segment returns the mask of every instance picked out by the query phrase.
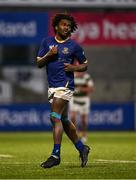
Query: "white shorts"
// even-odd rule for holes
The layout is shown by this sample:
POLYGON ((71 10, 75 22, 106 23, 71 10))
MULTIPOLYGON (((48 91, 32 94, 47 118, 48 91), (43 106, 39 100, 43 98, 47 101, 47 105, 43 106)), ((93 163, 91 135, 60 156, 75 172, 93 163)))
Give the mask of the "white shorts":
POLYGON ((89 114, 90 108, 90 98, 88 97, 72 97, 69 104, 69 110, 72 111, 78 112, 80 114, 89 114))
POLYGON ((73 95, 73 91, 65 87, 60 87, 56 88, 49 88, 48 91, 48 99, 51 104, 53 101, 53 97, 55 97, 60 98, 65 100, 70 101, 70 99, 71 99, 73 95))

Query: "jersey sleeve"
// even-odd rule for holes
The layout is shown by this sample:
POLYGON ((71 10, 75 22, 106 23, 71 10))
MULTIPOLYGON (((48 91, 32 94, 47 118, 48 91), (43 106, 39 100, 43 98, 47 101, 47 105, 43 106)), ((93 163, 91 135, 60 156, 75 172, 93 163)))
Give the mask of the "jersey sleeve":
POLYGON ((46 39, 43 39, 43 41, 41 43, 38 53, 37 57, 42 57, 47 53, 49 49, 46 42, 46 39))
POLYGON ((75 50, 75 57, 78 61, 81 65, 82 64, 87 62, 84 51, 81 47, 82 46, 76 45, 75 50))
POLYGON ((94 85, 94 83, 90 75, 91 74, 86 73, 85 76, 86 81, 88 86, 91 87, 95 86, 94 85))
POLYGON ((94 86, 94 82, 90 79, 88 82, 88 86, 93 87, 94 86))

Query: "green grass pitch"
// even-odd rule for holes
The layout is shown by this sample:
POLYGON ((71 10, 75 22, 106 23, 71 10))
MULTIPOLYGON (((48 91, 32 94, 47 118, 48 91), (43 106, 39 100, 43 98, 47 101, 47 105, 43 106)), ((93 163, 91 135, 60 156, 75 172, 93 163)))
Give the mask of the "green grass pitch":
POLYGON ((64 134, 61 150, 61 165, 57 166, 50 169, 43 169, 40 167, 40 163, 48 158, 52 149, 53 144, 52 137, 52 133, 36 132, 25 133, 23 132, 16 133, 0 133, 0 179, 136 179, 136 132, 90 132, 89 135, 88 144, 92 147, 92 151, 90 155, 87 167, 81 169, 78 153, 69 139, 64 134))

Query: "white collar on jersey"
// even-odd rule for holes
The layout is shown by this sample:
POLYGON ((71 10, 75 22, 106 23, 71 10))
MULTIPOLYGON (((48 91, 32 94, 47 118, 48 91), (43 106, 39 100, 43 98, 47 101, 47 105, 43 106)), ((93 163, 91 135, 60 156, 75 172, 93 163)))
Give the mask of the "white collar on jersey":
POLYGON ((59 43, 63 43, 69 39, 71 37, 69 37, 64 40, 58 40, 55 35, 55 40, 59 43))

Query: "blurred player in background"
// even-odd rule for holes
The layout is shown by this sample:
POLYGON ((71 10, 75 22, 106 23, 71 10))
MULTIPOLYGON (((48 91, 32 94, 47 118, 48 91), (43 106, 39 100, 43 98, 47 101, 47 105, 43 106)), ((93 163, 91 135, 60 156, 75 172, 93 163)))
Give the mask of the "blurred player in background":
POLYGON ((91 99, 90 97, 91 95, 94 91, 94 83, 90 75, 86 72, 76 72, 74 73, 75 77, 74 79, 75 85, 75 90, 72 98, 70 101, 69 107, 70 113, 70 117, 72 121, 77 128, 78 129, 79 124, 80 126, 79 130, 82 142, 84 142, 84 144, 87 140, 88 122, 89 115, 90 111, 90 103, 91 99), (80 120, 80 123, 77 121, 80 120))
POLYGON ((37 62, 38 67, 43 67, 46 69, 48 82, 49 86, 48 95, 49 102, 51 103, 51 108, 50 119, 52 123, 53 130, 53 134, 54 146, 50 157, 46 161, 41 164, 41 167, 46 168, 50 168, 60 164, 61 158, 60 152, 63 130, 64 130, 75 146, 75 147, 79 152, 82 167, 86 166, 88 160, 88 156, 90 148, 82 142, 79 138, 75 127, 73 123, 68 120, 68 103, 72 96, 74 91, 74 71, 85 71, 87 68, 87 61, 82 48, 74 41, 70 38, 72 33, 77 29, 77 24, 72 16, 67 14, 56 14, 53 19, 52 24, 54 29, 55 35, 54 37, 48 37, 43 40, 40 48, 38 53, 37 62), (80 64, 76 65, 73 64, 76 58, 80 64))

